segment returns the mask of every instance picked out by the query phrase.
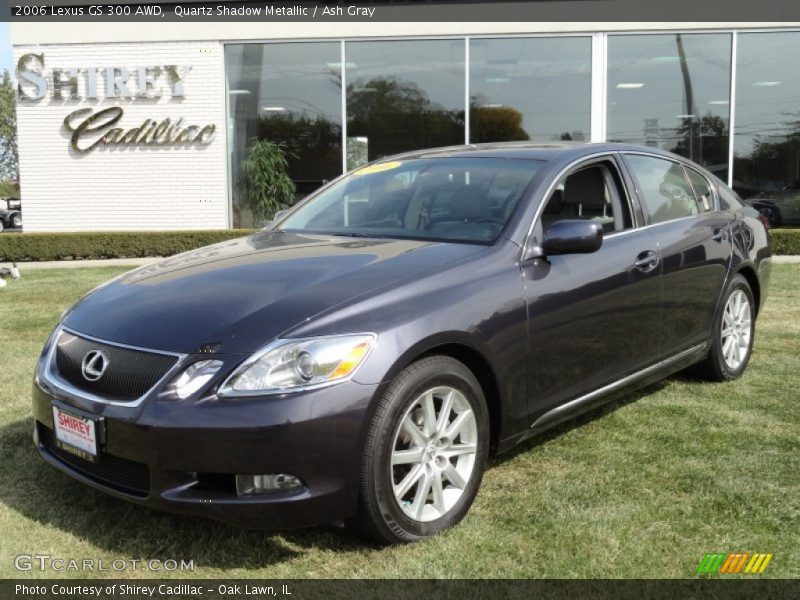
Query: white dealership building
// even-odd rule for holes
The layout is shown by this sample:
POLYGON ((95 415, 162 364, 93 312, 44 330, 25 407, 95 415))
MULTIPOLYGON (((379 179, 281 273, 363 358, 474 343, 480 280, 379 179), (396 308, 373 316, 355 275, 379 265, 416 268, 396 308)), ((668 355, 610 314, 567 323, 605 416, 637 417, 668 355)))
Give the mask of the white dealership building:
POLYGON ((744 197, 773 198, 787 223, 800 223, 800 40, 800 23, 584 23, 220 22, 175 23, 12 23, 11 32, 19 89, 17 109, 20 179, 25 231, 217 229, 252 225, 241 166, 255 140, 270 139, 283 145, 299 198, 349 169, 382 156, 424 147, 508 140, 551 140, 624 141, 656 146, 691 157, 734 185, 744 197))

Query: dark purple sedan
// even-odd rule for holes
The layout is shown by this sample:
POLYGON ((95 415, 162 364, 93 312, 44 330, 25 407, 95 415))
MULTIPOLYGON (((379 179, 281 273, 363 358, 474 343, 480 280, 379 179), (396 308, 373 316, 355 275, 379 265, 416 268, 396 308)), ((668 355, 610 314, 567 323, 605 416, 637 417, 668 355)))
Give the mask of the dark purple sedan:
POLYGON ((434 149, 383 159, 339 178, 284 213, 260 233, 189 252, 125 274, 91 292, 67 311, 44 347, 33 387, 36 446, 45 460, 76 479, 124 499, 157 508, 224 520, 248 527, 279 528, 350 522, 383 543, 409 542, 433 535, 461 521, 477 494, 488 457, 630 390, 687 368, 713 381, 736 379, 746 369, 753 345, 755 320, 765 300, 771 264, 768 232, 757 214, 709 172, 683 158, 650 148, 612 144, 571 145, 522 143, 434 149))

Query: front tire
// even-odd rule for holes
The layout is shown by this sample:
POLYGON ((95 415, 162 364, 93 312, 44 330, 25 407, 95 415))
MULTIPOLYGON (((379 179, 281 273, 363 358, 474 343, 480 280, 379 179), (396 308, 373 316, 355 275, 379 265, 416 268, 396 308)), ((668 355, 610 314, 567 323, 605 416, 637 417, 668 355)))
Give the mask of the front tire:
POLYGON ((355 525, 365 534, 380 543, 389 544, 413 542, 436 534, 455 525, 465 516, 477 493, 487 461, 489 446, 489 420, 486 402, 480 383, 464 364, 448 356, 432 356, 414 363, 401 372, 386 391, 372 418, 363 450, 358 514, 355 525))
POLYGON ((695 372, 703 378, 713 381, 727 381, 739 378, 749 363, 755 335, 755 302, 749 283, 742 275, 737 274, 732 279, 725 292, 720 313, 715 319, 712 331, 711 347, 708 355, 704 361, 696 365, 695 372))

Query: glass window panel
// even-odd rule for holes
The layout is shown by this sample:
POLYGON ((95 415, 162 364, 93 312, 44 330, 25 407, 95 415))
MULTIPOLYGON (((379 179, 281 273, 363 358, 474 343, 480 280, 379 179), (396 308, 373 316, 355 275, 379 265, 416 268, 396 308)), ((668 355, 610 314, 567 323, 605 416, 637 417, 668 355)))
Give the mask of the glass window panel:
POLYGON ((690 168, 686 168, 686 173, 691 183, 700 212, 711 212, 714 208, 714 203, 712 190, 707 179, 698 172, 690 168))
POLYGON ((465 86, 464 39, 456 40, 424 40, 347 42, 346 50, 348 170, 362 165, 367 161, 406 151, 464 143, 464 92, 465 86))
POLYGON ((522 140, 587 140, 590 134, 591 96, 591 39, 587 37, 539 38, 470 39, 470 141, 474 143, 522 140))
POLYGON ((301 198, 342 173, 341 88, 340 44, 336 42, 314 43, 237 44, 225 47, 228 90, 229 135, 234 227, 247 227, 255 224, 248 206, 248 188, 241 165, 257 140, 270 140, 282 146, 288 161, 288 173, 296 187, 295 199, 301 198))
POLYGON ((734 189, 744 198, 763 200, 775 206, 775 224, 800 225, 800 77, 797 66, 800 56, 800 33, 794 32, 775 33, 743 33, 738 36, 734 174, 734 189))
POLYGON ((607 122, 607 137, 609 141, 643 144, 675 152, 705 166, 723 180, 727 177, 729 149, 729 107, 731 34, 659 34, 655 35, 616 35, 608 37, 607 122))
POLYGON ((628 155, 627 158, 638 184, 638 189, 643 197, 652 224, 663 222, 692 215, 699 214, 693 191, 680 164, 671 161, 642 155, 628 155))
POLYGON ((441 159, 389 161, 355 171, 306 203, 282 224, 282 229, 360 237, 410 238, 488 243, 497 238, 542 163, 534 160, 510 160, 499 158, 441 158, 441 159))

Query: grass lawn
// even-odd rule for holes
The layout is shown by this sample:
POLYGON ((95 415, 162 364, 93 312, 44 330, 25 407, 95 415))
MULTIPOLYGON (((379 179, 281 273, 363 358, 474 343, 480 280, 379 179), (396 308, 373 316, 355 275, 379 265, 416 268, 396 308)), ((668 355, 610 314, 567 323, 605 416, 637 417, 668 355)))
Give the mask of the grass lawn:
MULTIPOLYGON (((775 265, 768 304, 759 319, 753 359, 744 377, 735 383, 707 384, 676 377, 645 389, 564 426, 493 461, 471 513, 457 529, 418 545, 375 549, 353 535, 327 528, 277 534, 242 530, 211 521, 159 513, 106 496, 63 476, 40 460, 32 446, 29 392, 34 364, 45 338, 66 306, 90 288, 122 271, 118 269, 32 270, 0 292, 0 541, 0 578, 20 576, 13 568, 15 555, 40 553, 70 559, 194 559, 195 570, 182 575, 196 577, 577 577, 692 577, 705 552, 769 552, 775 555, 763 577, 800 577, 800 265, 775 265)), ((165 575, 141 570, 119 574, 137 577, 165 575)))

